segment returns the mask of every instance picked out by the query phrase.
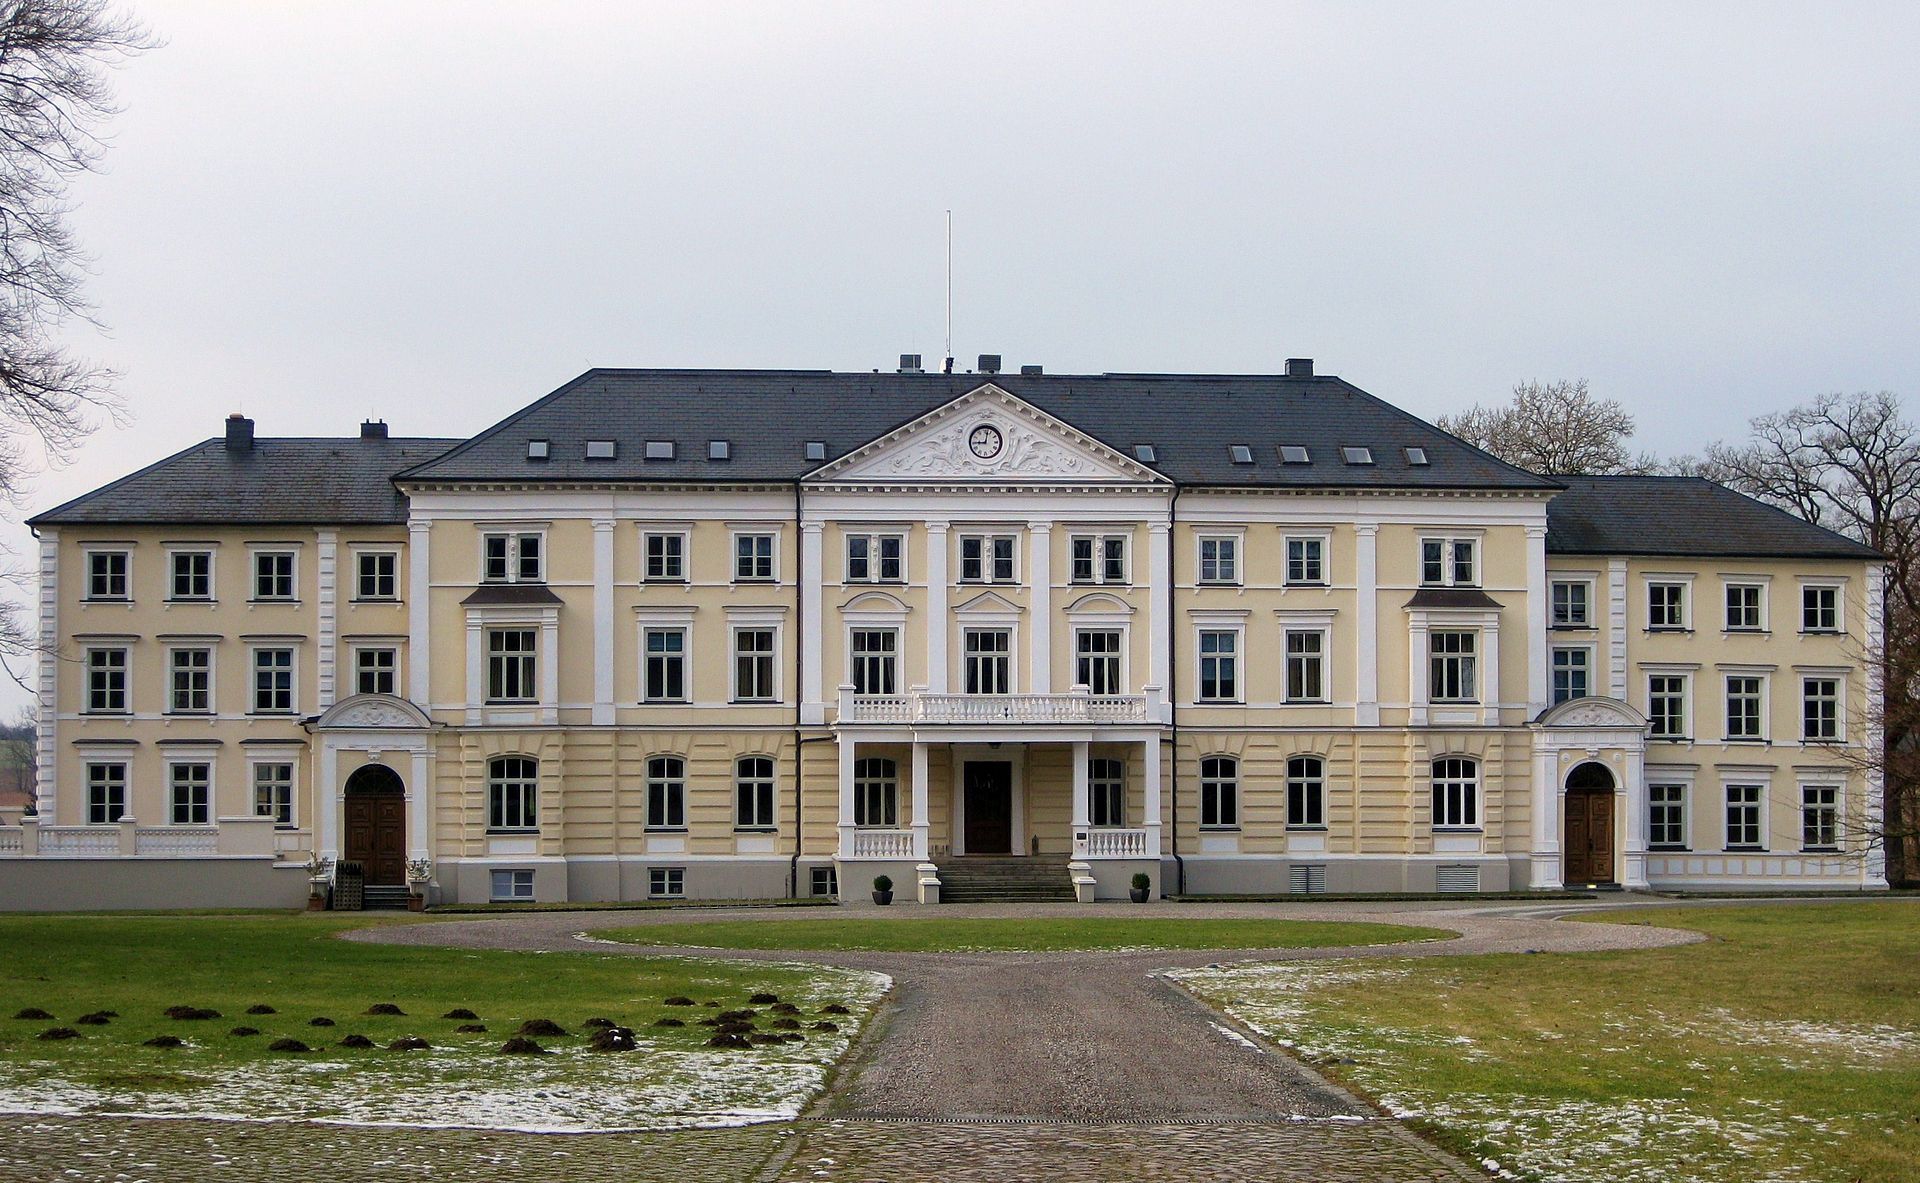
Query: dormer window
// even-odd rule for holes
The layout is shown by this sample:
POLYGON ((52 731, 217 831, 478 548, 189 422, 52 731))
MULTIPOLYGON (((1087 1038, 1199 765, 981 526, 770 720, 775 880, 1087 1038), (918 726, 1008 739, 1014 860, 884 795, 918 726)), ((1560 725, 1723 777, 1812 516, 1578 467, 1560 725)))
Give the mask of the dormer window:
POLYGON ((675 456, 675 449, 673 441, 657 440, 650 440, 645 443, 644 455, 646 460, 651 461, 672 460, 675 456))
POLYGON ((1253 461, 1252 449, 1245 445, 1229 445, 1229 453, 1231 462, 1236 465, 1251 465, 1253 461))
POLYGON ((1311 463, 1309 451, 1306 447, 1295 445, 1281 445, 1279 449, 1281 459, 1283 464, 1294 465, 1303 465, 1311 463))
POLYGON ((1404 449, 1407 462, 1410 466, 1422 467, 1429 466, 1430 462, 1426 450, 1421 447, 1410 447, 1404 449))
POLYGON ((550 441, 543 439, 528 440, 527 449, 527 459, 531 461, 547 461, 550 457, 550 441))
POLYGON ((804 458, 809 461, 824 461, 827 457, 827 444, 822 441, 809 441, 804 444, 804 458))
POLYGON ((613 460, 616 455, 616 445, 614 440, 590 440, 586 442, 585 453, 585 458, 589 460, 613 460))
POLYGON ((708 447, 708 457, 710 461, 725 461, 730 459, 730 442, 726 440, 710 440, 708 447))
POLYGON ((1141 463, 1151 464, 1156 462, 1156 453, 1155 446, 1151 444, 1136 444, 1133 449, 1136 460, 1141 463))
POLYGON ((1370 448, 1365 447, 1345 446, 1341 449, 1344 462, 1349 465, 1356 466, 1372 465, 1374 461, 1370 448))

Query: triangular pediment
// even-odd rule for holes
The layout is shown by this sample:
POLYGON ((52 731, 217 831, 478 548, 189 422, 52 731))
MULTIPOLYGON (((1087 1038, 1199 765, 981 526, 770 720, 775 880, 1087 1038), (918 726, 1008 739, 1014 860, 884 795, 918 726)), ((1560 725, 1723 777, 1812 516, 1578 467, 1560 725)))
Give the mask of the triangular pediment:
POLYGON ((1017 615, 1024 611, 1022 606, 993 591, 986 591, 954 607, 952 611, 955 616, 992 616, 997 617, 1017 615))
POLYGON ((815 471, 808 480, 841 483, 949 482, 1165 484, 1166 478, 1056 417, 994 385, 988 383, 901 426, 815 471))

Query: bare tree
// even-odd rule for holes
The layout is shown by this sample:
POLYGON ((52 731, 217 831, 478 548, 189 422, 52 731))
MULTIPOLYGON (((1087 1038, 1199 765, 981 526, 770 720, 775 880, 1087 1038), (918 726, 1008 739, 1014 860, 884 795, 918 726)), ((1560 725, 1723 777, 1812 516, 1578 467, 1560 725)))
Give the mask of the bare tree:
POLYGON ((1438 427, 1521 468, 1545 474, 1588 475, 1652 471, 1655 466, 1651 458, 1631 456, 1627 447, 1636 427, 1632 417, 1618 401, 1593 398, 1584 379, 1543 383, 1535 379, 1515 385, 1511 402, 1502 406, 1476 406, 1459 415, 1439 417, 1438 427))

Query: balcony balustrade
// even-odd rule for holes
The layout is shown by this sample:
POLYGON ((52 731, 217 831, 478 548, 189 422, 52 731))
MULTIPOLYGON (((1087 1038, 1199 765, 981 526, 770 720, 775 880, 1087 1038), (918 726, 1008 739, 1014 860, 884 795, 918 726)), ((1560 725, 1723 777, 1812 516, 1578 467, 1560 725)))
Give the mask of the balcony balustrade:
POLYGON ((903 694, 860 695, 850 686, 840 687, 839 718, 840 723, 870 724, 1045 725, 1134 725, 1158 722, 1161 716, 1159 687, 1149 687, 1140 695, 1094 695, 1084 686, 1076 686, 1070 693, 986 695, 935 693, 916 687, 903 694))

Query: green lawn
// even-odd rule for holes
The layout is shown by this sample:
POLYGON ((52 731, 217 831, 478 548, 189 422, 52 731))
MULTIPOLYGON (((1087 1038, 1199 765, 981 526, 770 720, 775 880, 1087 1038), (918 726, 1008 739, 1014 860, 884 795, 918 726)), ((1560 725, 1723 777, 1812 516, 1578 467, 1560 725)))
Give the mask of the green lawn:
POLYGON ((772 919, 645 926, 599 932, 597 936, 653 946, 810 951, 955 952, 1017 952, 1279 948, 1375 944, 1451 938, 1456 934, 1438 929, 1365 923, 1271 920, 1074 917, 1037 919, 859 919, 805 920, 772 919))
MULTIPOLYGON (((829 969, 568 952, 553 954, 398 947, 337 940, 335 934, 369 919, 317 916, 12 916, 0 923, 0 1109, 376 1120, 508 1128, 593 1129, 715 1124, 793 1115, 818 1091, 885 985, 876 975, 829 969), (734 1050, 706 1047, 713 1031, 697 1021, 743 1006, 761 990, 799 1008, 804 1041, 734 1050), (568 1035, 536 1038, 549 1056, 502 1055, 499 1047, 529 1019, 551 1019, 568 1035), (626 1053, 586 1051, 593 1016, 633 1028, 640 1048, 626 1053), (458 1033, 462 1020, 441 1017, 455 1007, 475 1011, 486 1032, 458 1033), (170 1020, 163 1012, 174 1006, 210 1008, 218 1019, 170 1020), (412 1034, 428 1040, 429 1050, 388 1051, 391 1041, 412 1034), (280 1038, 300 1039, 315 1050, 304 1054, 268 1051, 280 1038), (177 1036, 187 1045, 169 1050, 142 1046, 155 1036, 177 1036), (365 1035, 378 1046, 357 1051, 339 1046, 348 1035, 365 1035), (80 1032, 79 1038, 49 1041, 38 1036, 60 1026, 80 1032), (99 1010, 119 1014, 101 1026, 75 1022, 99 1010), (54 1020, 14 1018, 25 1007, 51 1012, 54 1020), (375 1004, 396 1004, 405 1015, 367 1015, 375 1004), (665 1005, 675 995, 692 997, 695 1006, 665 1005), (662 1018, 679 1018, 684 1027, 653 1027, 662 1018), (852 1014, 826 1014, 828 1004, 845 1005, 852 1014), (238 1026, 256 1027, 258 1035, 231 1035, 238 1026), (277 1013, 245 1014, 256 1003, 277 1013)), ((765 1032, 776 1018, 763 1004, 752 1021, 765 1032)))
POLYGON ((1477 1160, 1489 1158, 1524 1178, 1622 1183, 1778 1179, 1906 1183, 1920 1175, 1920 910, 1897 902, 1652 910, 1594 917, 1595 922, 1648 923, 1706 931, 1707 944, 1628 953, 1510 956, 1277 965, 1182 973, 1189 988, 1477 1160))

